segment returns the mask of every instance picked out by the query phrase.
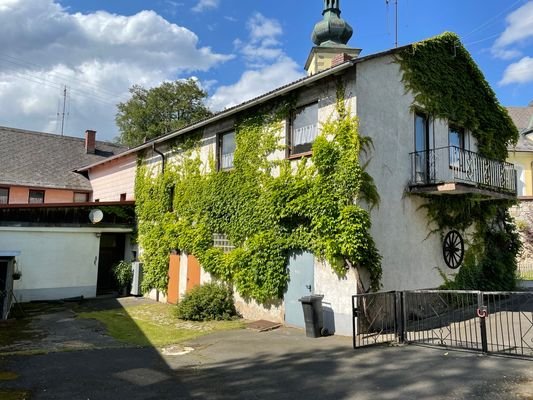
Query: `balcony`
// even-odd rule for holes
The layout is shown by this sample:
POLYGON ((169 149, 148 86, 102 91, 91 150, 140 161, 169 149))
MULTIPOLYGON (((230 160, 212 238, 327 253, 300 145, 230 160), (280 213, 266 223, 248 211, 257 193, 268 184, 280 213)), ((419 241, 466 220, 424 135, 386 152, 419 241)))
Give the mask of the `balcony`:
POLYGON ((513 164, 485 158, 476 153, 453 146, 449 146, 430 150, 410 153, 411 165, 411 178, 409 184, 410 193, 415 193, 431 195, 476 193, 488 198, 513 199, 516 195, 516 171, 513 164))

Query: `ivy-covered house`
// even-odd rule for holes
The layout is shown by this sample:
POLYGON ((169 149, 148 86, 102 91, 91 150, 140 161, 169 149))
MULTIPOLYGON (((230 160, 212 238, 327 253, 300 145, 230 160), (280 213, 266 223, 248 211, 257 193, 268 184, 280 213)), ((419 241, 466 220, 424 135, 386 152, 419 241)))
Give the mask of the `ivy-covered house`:
POLYGON ((353 30, 340 16, 338 1, 324 1, 323 21, 317 24, 313 33, 314 46, 307 62, 309 76, 192 125, 139 146, 114 158, 116 163, 132 154, 138 157, 135 194, 138 223, 138 238, 144 267, 144 290, 156 289, 180 297, 191 284, 216 279, 233 285, 238 308, 245 318, 264 318, 302 327, 303 318, 298 298, 311 293, 324 294, 329 329, 345 335, 351 333, 351 295, 367 291, 430 288, 445 284, 451 287, 511 287, 514 283, 515 232, 506 211, 516 196, 516 175, 512 164, 505 163, 508 143, 516 141, 517 131, 486 80, 455 34, 448 33, 417 43, 360 58, 358 49, 347 47, 353 30))

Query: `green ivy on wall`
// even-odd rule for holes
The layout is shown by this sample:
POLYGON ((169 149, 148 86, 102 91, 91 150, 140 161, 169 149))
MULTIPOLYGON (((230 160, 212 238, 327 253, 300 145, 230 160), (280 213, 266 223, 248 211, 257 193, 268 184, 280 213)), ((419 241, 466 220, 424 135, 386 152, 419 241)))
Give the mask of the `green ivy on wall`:
POLYGON ((382 272, 380 256, 369 232, 371 226, 369 213, 361 204, 375 205, 379 200, 373 181, 359 161, 360 152, 368 149, 370 142, 359 135, 357 120, 345 106, 343 85, 338 84, 336 118, 326 122, 314 144, 312 158, 293 161, 268 156, 285 149, 281 135, 283 124, 294 104, 293 100, 246 115, 236 122, 236 148, 233 170, 217 172, 213 153, 206 164, 200 160, 200 146, 174 146, 176 162, 169 163, 163 173, 155 173, 143 163, 139 165, 136 183, 136 199, 139 228, 139 240, 145 265, 144 290, 155 288, 166 292, 169 251, 179 249, 196 256, 205 270, 222 280, 231 283, 243 297, 265 302, 282 298, 289 279, 286 266, 291 252, 309 251, 328 262, 341 277, 350 267, 367 269, 370 277, 370 289, 379 290, 382 272), (213 234, 226 234, 235 248, 227 253, 213 246, 213 234))
POLYGON ((480 154, 486 157, 504 161, 507 156, 507 145, 518 141, 518 131, 504 107, 499 104, 495 94, 468 52, 462 45, 458 36, 453 33, 447 32, 433 38, 419 42, 402 50, 396 58, 403 73, 403 81, 407 89, 413 92, 415 98, 414 107, 419 106, 432 117, 448 120, 471 131, 477 141, 480 154))
MULTIPOLYGON (((404 84, 414 95, 414 108, 423 110, 433 118, 446 120, 468 129, 477 140, 479 153, 488 158, 505 161, 507 154, 507 146, 518 141, 518 131, 506 111, 499 103, 493 91, 466 49, 462 45, 458 36, 452 33, 445 33, 441 35, 405 48, 395 57, 402 71, 404 84)), ((511 290, 515 285, 516 256, 520 248, 520 240, 507 209, 515 203, 507 200, 486 200, 477 195, 429 196, 424 206, 430 219, 436 223, 439 232, 456 229, 467 232, 470 239, 463 265, 454 279, 445 278, 444 287, 452 289, 511 290)))

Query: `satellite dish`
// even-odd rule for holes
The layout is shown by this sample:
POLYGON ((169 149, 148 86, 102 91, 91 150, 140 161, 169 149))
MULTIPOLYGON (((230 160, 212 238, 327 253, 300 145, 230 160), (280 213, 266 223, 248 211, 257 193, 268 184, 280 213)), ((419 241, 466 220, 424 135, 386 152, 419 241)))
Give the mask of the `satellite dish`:
POLYGON ((89 220, 94 224, 101 222, 104 216, 103 212, 99 209, 92 209, 89 214, 89 220))

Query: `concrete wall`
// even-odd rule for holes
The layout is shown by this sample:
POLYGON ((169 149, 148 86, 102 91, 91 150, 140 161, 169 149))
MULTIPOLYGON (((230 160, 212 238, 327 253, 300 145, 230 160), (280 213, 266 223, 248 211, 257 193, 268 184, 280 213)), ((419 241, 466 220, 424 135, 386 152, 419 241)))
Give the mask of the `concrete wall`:
MULTIPOLYGON (((407 93, 401 81, 401 74, 398 64, 394 63, 391 57, 373 59, 357 65, 356 93, 357 99, 357 114, 360 120, 360 130, 361 134, 372 138, 374 147, 372 151, 368 171, 374 179, 381 198, 380 205, 371 211, 372 234, 382 256, 383 276, 383 290, 434 288, 443 282, 436 268, 448 273, 453 272, 445 265, 442 255, 441 237, 429 232, 436 227, 429 224, 425 211, 420 209, 425 200, 417 196, 409 195, 407 191, 411 168, 409 154, 414 151, 414 115, 410 110, 413 99, 412 95, 407 93)), ((448 125, 446 121, 431 121, 431 132, 434 138, 434 147, 448 146, 448 125)), ((470 146, 475 149, 475 142, 470 146)))
POLYGON ((26 302, 34 300, 44 300, 78 296, 95 297, 98 267, 99 243, 100 239, 93 231, 85 232, 81 229, 65 228, 12 228, 0 227, 0 250, 16 250, 22 252, 17 258, 17 265, 22 273, 22 278, 14 283, 14 290, 18 301, 26 302))
POLYGON ((89 170, 89 177, 93 190, 93 200, 106 201, 119 201, 121 194, 126 193, 126 200, 134 200, 134 191, 136 168, 136 155, 132 154, 104 163, 89 170))
POLYGON ((104 231, 118 231, 126 233, 127 229, 120 230, 109 228, 60 228, 0 227, 0 251, 20 251, 17 261, 17 267, 22 273, 22 278, 14 283, 14 291, 18 301, 25 302, 36 300, 48 300, 80 296, 88 297, 96 297, 96 292, 100 238, 100 233, 104 231))

